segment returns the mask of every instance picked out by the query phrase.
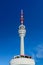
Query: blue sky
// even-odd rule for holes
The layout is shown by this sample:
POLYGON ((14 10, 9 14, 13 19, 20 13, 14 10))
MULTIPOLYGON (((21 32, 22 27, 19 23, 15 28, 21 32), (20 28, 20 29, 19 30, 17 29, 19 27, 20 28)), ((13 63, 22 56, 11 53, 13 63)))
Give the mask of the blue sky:
POLYGON ((0 3, 0 65, 9 65, 9 61, 14 57, 12 56, 19 55, 20 49, 20 40, 18 32, 18 28, 20 24, 20 10, 23 9, 24 11, 24 24, 26 27, 26 29, 27 33, 26 31, 25 44, 25 55, 27 55, 31 56, 35 59, 36 65, 43 65, 43 60, 42 62, 43 58, 43 0, 1 0, 0 3))

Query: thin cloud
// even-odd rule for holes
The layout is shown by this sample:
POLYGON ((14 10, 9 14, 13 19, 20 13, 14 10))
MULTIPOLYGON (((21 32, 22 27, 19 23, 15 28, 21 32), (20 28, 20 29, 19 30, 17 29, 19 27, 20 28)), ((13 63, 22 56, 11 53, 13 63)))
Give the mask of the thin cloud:
POLYGON ((37 58, 43 58, 43 45, 41 44, 37 46, 36 49, 37 52, 36 55, 37 58))
MULTIPOLYGON (((43 56, 43 44, 40 44, 35 47, 29 50, 29 52, 34 60, 36 61, 34 62, 39 62, 41 58, 42 60, 43 56)), ((28 50, 27 51, 28 53, 28 50)))
POLYGON ((34 48, 32 49, 31 54, 35 61, 36 62, 40 62, 40 58, 41 60, 43 57, 43 44, 40 44, 38 45, 34 48))

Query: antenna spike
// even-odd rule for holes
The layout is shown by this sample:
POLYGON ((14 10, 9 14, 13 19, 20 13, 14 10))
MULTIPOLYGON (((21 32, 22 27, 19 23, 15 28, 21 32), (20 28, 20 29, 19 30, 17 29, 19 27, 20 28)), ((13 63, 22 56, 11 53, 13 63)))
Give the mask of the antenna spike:
POLYGON ((23 10, 21 8, 21 24, 23 24, 24 19, 23 14, 23 10))

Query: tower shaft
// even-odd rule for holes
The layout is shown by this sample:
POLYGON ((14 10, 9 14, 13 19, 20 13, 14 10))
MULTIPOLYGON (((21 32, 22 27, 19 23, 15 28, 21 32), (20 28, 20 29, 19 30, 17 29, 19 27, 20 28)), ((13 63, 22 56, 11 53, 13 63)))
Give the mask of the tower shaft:
POLYGON ((24 38, 25 37, 21 36, 21 39, 20 44, 21 42, 20 47, 20 55, 24 55, 24 38))

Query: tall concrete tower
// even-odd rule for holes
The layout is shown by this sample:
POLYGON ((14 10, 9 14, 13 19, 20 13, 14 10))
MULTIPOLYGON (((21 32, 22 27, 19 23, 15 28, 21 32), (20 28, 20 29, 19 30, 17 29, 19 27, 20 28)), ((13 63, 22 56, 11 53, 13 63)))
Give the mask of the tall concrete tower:
POLYGON ((19 26, 19 30, 18 30, 20 38, 20 55, 14 56, 14 58, 12 60, 11 58, 10 65, 16 65, 20 64, 21 65, 26 65, 24 64, 29 65, 35 65, 35 63, 34 58, 33 60, 31 56, 26 56, 24 53, 24 39, 26 32, 25 25, 22 23, 24 23, 23 10, 21 10, 21 19, 20 19, 21 21, 21 25, 19 26))
POLYGON ((23 25, 24 19, 23 14, 23 10, 21 10, 21 19, 20 19, 21 21, 21 25, 19 26, 19 30, 20 42, 20 55, 24 55, 24 39, 26 32, 25 26, 23 25))

